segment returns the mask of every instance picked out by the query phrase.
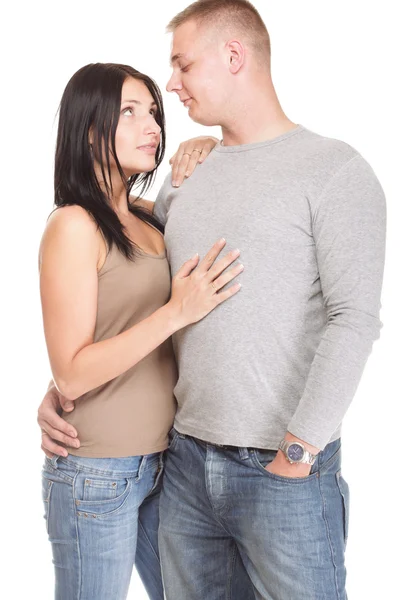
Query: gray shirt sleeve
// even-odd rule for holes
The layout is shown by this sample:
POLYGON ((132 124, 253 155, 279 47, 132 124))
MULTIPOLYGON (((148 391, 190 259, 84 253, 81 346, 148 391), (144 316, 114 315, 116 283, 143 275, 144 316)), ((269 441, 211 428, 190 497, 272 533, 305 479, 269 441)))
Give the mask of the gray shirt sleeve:
POLYGON ((288 427, 288 431, 322 450, 342 420, 355 393, 374 341, 379 338, 381 324, 379 316, 385 249, 386 210, 384 194, 378 181, 371 168, 363 158, 358 155, 344 165, 329 182, 318 201, 311 207, 314 238, 321 286, 327 317, 327 324, 310 369, 303 394, 288 427))
POLYGON ((169 192, 173 189, 171 182, 172 178, 172 174, 170 172, 165 179, 163 184, 159 192, 155 201, 154 210, 154 215, 163 226, 165 226, 167 220, 168 208, 170 202, 169 199, 169 192))

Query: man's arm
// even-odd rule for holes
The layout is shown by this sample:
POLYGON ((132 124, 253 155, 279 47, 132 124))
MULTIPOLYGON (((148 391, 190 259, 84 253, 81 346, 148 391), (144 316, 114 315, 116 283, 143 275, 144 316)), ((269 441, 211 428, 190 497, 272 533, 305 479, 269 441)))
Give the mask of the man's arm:
MULTIPOLYGON (((315 355, 301 400, 288 428, 284 439, 295 442, 301 442, 311 454, 316 454, 324 448, 341 422, 355 393, 374 341, 379 337, 381 325, 379 318, 380 298, 383 275, 385 249, 386 207, 383 191, 371 168, 358 154, 340 170, 329 183, 313 210, 313 228, 321 285, 327 316, 327 325, 315 355)), ((266 468, 276 474, 289 477, 306 477, 312 468, 306 464, 290 464, 280 449, 275 458, 266 468)))
POLYGON ((383 191, 373 171, 363 158, 357 155, 336 174, 326 187, 321 197, 313 209, 313 230, 322 292, 327 315, 327 325, 315 355, 299 405, 288 426, 289 433, 323 450, 341 422, 355 393, 374 341, 379 338, 381 325, 379 318, 381 287, 383 276, 385 249, 386 210, 383 191))
POLYGON ((42 441, 41 448, 50 459, 55 454, 64 456, 68 456, 67 450, 56 442, 60 442, 66 446, 79 448, 80 444, 75 428, 64 420, 60 415, 63 410, 70 412, 74 409, 74 403, 67 401, 62 397, 56 388, 52 380, 49 385, 48 390, 39 407, 37 420, 42 432, 42 441))
POLYGON ((170 205, 172 200, 172 196, 171 192, 174 192, 174 188, 172 185, 172 176, 170 172, 166 177, 162 186, 158 193, 156 200, 155 199, 153 214, 163 226, 165 226, 168 218, 168 213, 170 205))

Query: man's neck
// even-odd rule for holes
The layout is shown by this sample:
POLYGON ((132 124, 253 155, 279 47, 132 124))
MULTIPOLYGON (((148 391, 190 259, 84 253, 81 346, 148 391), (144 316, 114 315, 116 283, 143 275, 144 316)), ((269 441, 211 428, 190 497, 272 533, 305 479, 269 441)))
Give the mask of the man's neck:
POLYGON ((298 126, 288 118, 283 111, 271 80, 268 76, 257 80, 255 78, 238 92, 235 99, 235 104, 232 108, 226 121, 221 125, 223 141, 223 145, 227 146, 248 144, 271 140, 296 128, 298 126))
POLYGON ((284 119, 266 124, 258 123, 255 127, 251 127, 248 123, 244 128, 239 126, 234 129, 230 129, 222 128, 222 137, 224 146, 232 146, 262 142, 274 139, 298 127, 298 125, 285 117, 284 119))

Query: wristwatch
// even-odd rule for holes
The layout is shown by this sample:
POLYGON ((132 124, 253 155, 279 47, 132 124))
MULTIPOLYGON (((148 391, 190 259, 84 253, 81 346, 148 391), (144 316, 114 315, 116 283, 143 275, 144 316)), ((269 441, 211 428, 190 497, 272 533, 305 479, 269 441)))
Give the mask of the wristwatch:
POLYGON ((298 463, 313 465, 318 455, 311 454, 300 442, 293 442, 283 439, 279 445, 279 449, 283 451, 287 459, 291 464, 298 463))

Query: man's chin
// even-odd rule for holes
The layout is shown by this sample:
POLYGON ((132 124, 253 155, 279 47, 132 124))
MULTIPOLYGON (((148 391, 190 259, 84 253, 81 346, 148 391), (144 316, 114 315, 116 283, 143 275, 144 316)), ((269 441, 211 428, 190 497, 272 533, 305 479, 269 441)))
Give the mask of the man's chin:
POLYGON ((197 112, 190 107, 189 108, 188 115, 191 119, 193 121, 201 125, 209 127, 214 126, 219 126, 219 123, 216 123, 215 120, 211 119, 210 116, 204 116, 200 114, 196 113, 197 112))

